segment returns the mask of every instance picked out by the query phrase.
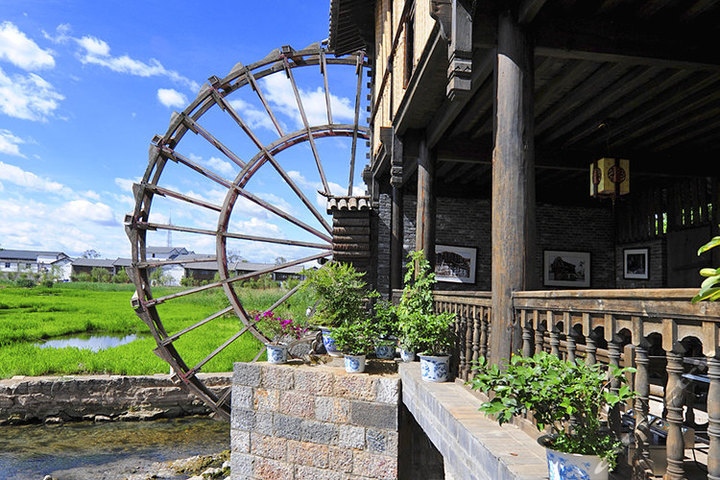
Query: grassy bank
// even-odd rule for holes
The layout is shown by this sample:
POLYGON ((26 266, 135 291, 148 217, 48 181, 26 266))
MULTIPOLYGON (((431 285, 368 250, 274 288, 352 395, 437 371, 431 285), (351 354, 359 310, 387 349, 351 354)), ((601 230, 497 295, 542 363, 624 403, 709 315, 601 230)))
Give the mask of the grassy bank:
MULTIPOLYGON (((129 300, 134 291, 132 285, 67 283, 48 288, 24 288, 8 287, 0 288, 0 379, 16 375, 35 375, 97 373, 147 374, 168 372, 168 365, 152 353, 156 343, 152 338, 144 337, 127 344, 94 353, 76 348, 44 349, 33 344, 42 340, 64 335, 81 333, 148 334, 150 329, 134 314, 129 300)), ((214 289, 167 302, 157 307, 166 330, 171 334, 189 326, 230 304, 221 289, 214 289)), ((232 314, 215 320, 182 337, 174 344, 189 367, 195 365, 241 328, 239 320, 232 314)), ((234 361, 246 361, 252 359, 260 348, 260 343, 248 335, 244 335, 203 367, 203 371, 230 371, 234 361)), ((280 289, 255 290, 239 288, 238 293, 246 310, 265 310, 285 292, 280 289)), ((154 296, 165 295, 182 289, 171 287, 153 289, 154 296)))

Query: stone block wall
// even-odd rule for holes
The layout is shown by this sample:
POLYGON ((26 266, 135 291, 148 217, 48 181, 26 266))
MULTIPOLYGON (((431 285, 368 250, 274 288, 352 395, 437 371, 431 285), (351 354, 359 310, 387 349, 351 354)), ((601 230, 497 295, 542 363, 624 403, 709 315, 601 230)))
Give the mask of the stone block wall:
POLYGON ((289 480, 311 479, 322 480, 393 480, 398 478, 398 464, 400 381, 397 375, 346 374, 341 366, 273 365, 265 363, 236 363, 234 367, 231 426, 231 462, 232 480, 266 479, 289 480))

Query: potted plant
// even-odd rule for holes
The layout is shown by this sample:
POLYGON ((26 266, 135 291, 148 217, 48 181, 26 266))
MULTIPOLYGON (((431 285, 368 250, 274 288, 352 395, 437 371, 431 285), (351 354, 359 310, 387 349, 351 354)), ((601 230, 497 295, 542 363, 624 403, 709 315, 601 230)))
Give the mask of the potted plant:
POLYGON ((354 322, 346 322, 332 330, 333 336, 336 346, 343 352, 344 356, 345 370, 349 373, 361 373, 365 370, 366 354, 373 350, 375 338, 377 331, 366 317, 354 322))
POLYGON ((481 406, 480 410, 487 414, 494 415, 500 424, 508 422, 515 416, 531 412, 539 432, 551 432, 538 438, 538 442, 546 448, 550 480, 563 480, 573 478, 584 478, 592 480, 608 479, 608 471, 615 467, 617 456, 622 446, 621 442, 601 421, 600 414, 608 409, 634 398, 635 394, 627 384, 624 374, 634 370, 599 364, 588 365, 581 361, 571 362, 562 360, 554 355, 543 352, 530 357, 513 356, 510 362, 501 368, 481 358, 474 368, 475 376, 470 383, 473 389, 492 393, 492 399, 481 406), (620 385, 616 394, 610 390, 610 384, 614 379, 620 385))
POLYGON ((364 311, 364 300, 366 283, 360 278, 365 274, 356 271, 352 265, 338 262, 329 262, 321 268, 304 272, 307 279, 304 283, 302 289, 311 293, 318 300, 312 322, 320 327, 323 333, 323 344, 330 355, 337 356, 341 355, 336 347, 331 334, 332 329, 344 323, 355 323, 362 318, 364 311))
POLYGON ((279 364, 286 363, 288 358, 288 347, 290 343, 301 338, 306 333, 307 329, 292 319, 275 316, 272 311, 266 311, 255 316, 255 322, 260 324, 260 330, 271 340, 266 345, 268 363, 279 364))
MULTIPOLYGON (((378 297, 374 306, 373 323, 373 327, 376 333, 375 344, 375 354, 378 359, 393 359, 395 355, 396 349, 398 342, 398 321, 395 309, 391 302, 378 297)), ((379 297, 377 292, 373 292, 370 296, 379 297)))
POLYGON ((435 275, 421 252, 411 252, 408 256, 407 270, 404 280, 405 286, 397 309, 400 337, 400 344, 404 360, 410 360, 416 352, 420 355, 422 378, 427 381, 443 382, 447 380, 450 354, 454 344, 454 336, 452 325, 456 316, 448 311, 436 315, 433 311, 432 288, 436 282, 435 275))

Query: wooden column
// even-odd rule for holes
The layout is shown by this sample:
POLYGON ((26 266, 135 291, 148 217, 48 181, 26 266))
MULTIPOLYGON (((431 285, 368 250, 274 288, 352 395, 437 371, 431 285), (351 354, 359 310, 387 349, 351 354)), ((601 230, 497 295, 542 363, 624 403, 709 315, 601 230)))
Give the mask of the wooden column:
MULTIPOLYGON (((621 350, 622 340, 618 335, 613 335, 611 340, 608 343, 608 348, 609 364, 615 367, 620 367, 621 350)), ((618 404, 613 407, 608 413, 608 424, 618 437, 621 432, 620 405, 618 404)), ((615 378, 611 381, 610 390, 614 393, 618 393, 620 385, 619 379, 615 378)))
POLYGON ((574 363, 576 361, 577 337, 577 332, 570 326, 569 332, 566 336, 567 346, 567 361, 574 363))
POLYGON ((417 199, 416 222, 416 250, 422 250, 433 268, 435 264, 435 202, 433 189, 434 169, 434 154, 427 146, 426 139, 422 137, 419 143, 418 168, 417 171, 417 199))
POLYGON ((708 367, 708 375, 710 382, 707 403, 707 410, 709 422, 708 427, 709 447, 707 459, 708 480, 720 480, 720 360, 716 357, 708 357, 707 361, 708 367))
POLYGON ((683 415, 684 383, 681 376, 684 372, 683 365, 683 356, 685 351, 680 343, 676 343, 671 351, 667 352, 667 367, 668 379, 665 392, 665 402, 667 411, 668 432, 666 449, 667 461, 665 480, 685 480, 684 469, 684 441, 682 433, 683 415))
POLYGON ((597 348, 597 343, 598 335, 594 331, 590 331, 589 335, 586 335, 586 364, 591 365, 597 362, 596 356, 597 348))
POLYGON ((404 261, 404 251, 403 194, 402 190, 403 172, 403 154, 402 143, 398 137, 394 135, 392 144, 390 182, 392 189, 391 224, 391 239, 390 252, 391 256, 390 275, 390 289, 401 289, 403 286, 403 277, 402 272, 404 261))
POLYGON ((635 454, 632 460, 633 470, 633 478, 648 478, 653 472, 652 465, 649 455, 650 430, 648 418, 649 410, 649 344, 646 339, 642 339, 635 348, 635 359, 636 369, 634 389, 638 393, 635 399, 634 412, 635 410, 635 454))
POLYGON ((512 292, 529 288, 529 279, 533 276, 535 263, 532 254, 534 222, 534 152, 533 109, 533 49, 524 30, 510 12, 500 14, 498 24, 498 42, 496 72, 496 96, 495 147, 493 153, 492 200, 492 294, 493 318, 491 342, 491 360, 496 363, 508 358, 512 352, 518 352, 521 347, 521 324, 513 318, 512 292))
POLYGON ((533 344, 534 334, 532 326, 532 320, 528 319, 528 313, 526 310, 522 310, 521 315, 521 320, 523 328, 523 356, 528 357, 532 356, 534 351, 533 344))

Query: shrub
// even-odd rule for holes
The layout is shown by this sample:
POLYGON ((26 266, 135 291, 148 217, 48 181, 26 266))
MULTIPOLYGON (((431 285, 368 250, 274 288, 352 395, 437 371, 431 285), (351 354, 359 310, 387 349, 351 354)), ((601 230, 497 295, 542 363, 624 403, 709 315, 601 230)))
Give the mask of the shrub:
POLYGON ((18 278, 15 283, 18 287, 27 288, 31 288, 35 286, 36 284, 34 280, 29 278, 18 278))
POLYGON ((93 267, 90 274, 92 281, 96 282, 105 283, 110 283, 111 275, 109 271, 103 268, 97 267, 93 267))

